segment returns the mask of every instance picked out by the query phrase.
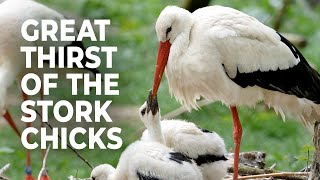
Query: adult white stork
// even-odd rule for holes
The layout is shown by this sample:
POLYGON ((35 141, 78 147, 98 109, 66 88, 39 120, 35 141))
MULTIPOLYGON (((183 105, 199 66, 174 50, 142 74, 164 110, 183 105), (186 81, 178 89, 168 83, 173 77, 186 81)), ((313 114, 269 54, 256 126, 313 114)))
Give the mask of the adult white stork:
POLYGON ((111 166, 112 165, 106 164, 100 165, 94 168, 90 176, 90 180, 162 180, 166 179, 183 180, 202 180, 202 176, 200 171, 194 162, 180 153, 176 152, 165 146, 159 143, 154 142, 150 142, 136 141, 127 147, 120 157, 119 162, 116 169, 111 166))
POLYGON ((172 149, 176 152, 182 153, 189 158, 194 160, 201 171, 204 180, 222 180, 227 173, 227 158, 225 157, 226 151, 224 141, 217 133, 203 129, 201 129, 191 122, 187 122, 183 120, 178 120, 174 119, 170 120, 164 120, 160 121, 160 110, 158 106, 157 96, 152 100, 150 91, 147 101, 139 108, 141 121, 144 123, 147 129, 143 133, 141 139, 142 141, 157 142, 161 143, 172 149))
POLYGON ((157 20, 155 28, 159 42, 159 47, 153 89, 153 96, 156 94, 165 69, 170 93, 181 103, 187 107, 198 109, 197 100, 202 97, 210 101, 215 101, 219 100, 230 107, 233 116, 235 152, 234 165, 234 179, 237 179, 238 171, 239 152, 242 130, 236 107, 238 105, 245 105, 253 107, 258 102, 262 101, 277 112, 284 118, 285 113, 289 112, 299 118, 305 123, 311 123, 320 120, 320 76, 307 62, 300 52, 286 39, 274 30, 266 26, 253 17, 231 8, 219 6, 211 6, 199 9, 192 13, 176 6, 168 6, 162 11, 157 20))
MULTIPOLYGON (((22 78, 26 73, 33 72, 38 72, 36 68, 32 69, 26 69, 25 54, 19 50, 21 46, 43 46, 44 52, 48 52, 49 47, 54 47, 63 46, 67 49, 67 46, 76 46, 81 48, 84 50, 82 43, 77 41, 72 42, 60 41, 54 41, 49 38, 46 42, 39 40, 33 42, 29 42, 24 39, 21 34, 21 29, 22 25, 26 20, 33 19, 39 21, 45 19, 49 19, 59 21, 66 18, 61 14, 39 3, 29 0, 9 0, 1 3, 0 6, 0 76, 0 112, 20 137, 20 133, 8 111, 7 94, 8 88, 17 80, 19 85, 22 78)), ((27 178, 33 179, 31 172, 30 151, 27 149, 27 155, 26 170, 27 178)), ((41 29, 39 25, 34 29, 30 28, 27 30, 38 30, 41 34, 41 29)), ((36 56, 32 63, 35 68, 37 64, 36 56)), ((22 93, 23 100, 28 100, 26 94, 22 93)), ((88 69, 94 73, 99 72, 95 69, 88 69)), ((59 40, 60 38, 60 30, 56 35, 59 40)), ((88 59, 84 58, 82 64, 90 60, 88 59)), ((70 35, 78 33, 76 32, 68 34, 70 35)), ((27 123, 27 126, 31 126, 31 123, 27 123)), ((56 57, 60 56, 56 52, 56 57)), ((58 58, 56 58, 56 63, 58 62, 58 58)), ((67 59, 65 57, 65 64, 67 59)))

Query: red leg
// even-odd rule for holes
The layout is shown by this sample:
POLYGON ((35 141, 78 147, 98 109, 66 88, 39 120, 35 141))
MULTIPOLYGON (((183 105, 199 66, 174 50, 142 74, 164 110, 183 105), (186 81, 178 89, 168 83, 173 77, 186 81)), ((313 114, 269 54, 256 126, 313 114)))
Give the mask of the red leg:
POLYGON ((3 116, 9 124, 11 127, 20 138, 21 134, 19 130, 13 120, 9 112, 6 110, 5 114, 3 116))
POLYGON ((235 148, 234 151, 234 173, 233 180, 238 180, 238 174, 239 158, 240 146, 242 134, 242 128, 240 120, 238 114, 236 106, 230 106, 230 109, 232 113, 233 121, 233 135, 235 148))
MULTIPOLYGON (((26 167, 25 171, 26 175, 25 180, 34 180, 33 175, 32 177, 31 165, 30 150, 28 149, 26 149, 26 167)), ((26 94, 22 91, 22 97, 24 101, 28 100, 28 98, 26 94)), ((31 123, 29 122, 26 123, 26 128, 31 127, 31 123)), ((27 142, 30 142, 30 137, 28 133, 27 138, 27 142)), ((24 115, 27 116, 31 116, 28 114, 24 115)))

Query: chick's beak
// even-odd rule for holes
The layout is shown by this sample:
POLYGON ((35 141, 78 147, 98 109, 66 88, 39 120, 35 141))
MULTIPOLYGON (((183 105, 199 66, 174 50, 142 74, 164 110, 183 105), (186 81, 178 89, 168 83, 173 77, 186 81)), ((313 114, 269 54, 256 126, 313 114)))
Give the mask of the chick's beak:
POLYGON ((162 77, 167 63, 170 51, 170 49, 171 45, 169 41, 164 41, 166 42, 160 42, 159 45, 158 53, 157 57, 156 68, 154 76, 154 82, 151 97, 154 98, 157 94, 158 88, 159 88, 162 77))
POLYGON ((158 104, 157 95, 154 96, 156 97, 152 97, 152 91, 150 91, 148 96, 147 103, 147 111, 148 113, 151 109, 152 114, 154 115, 158 114, 156 113, 159 112, 159 108, 158 104))

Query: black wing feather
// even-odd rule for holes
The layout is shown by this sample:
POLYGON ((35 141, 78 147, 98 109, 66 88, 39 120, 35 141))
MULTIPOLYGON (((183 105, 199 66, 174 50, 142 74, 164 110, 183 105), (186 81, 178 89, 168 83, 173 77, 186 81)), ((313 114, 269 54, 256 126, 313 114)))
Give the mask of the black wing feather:
POLYGON ((262 88, 274 91, 278 91, 287 94, 296 96, 300 98, 305 98, 310 100, 317 104, 320 104, 320 76, 318 72, 311 67, 303 56, 296 47, 289 42, 286 38, 279 34, 282 42, 286 44, 290 49, 296 58, 300 58, 300 62, 293 67, 288 69, 282 70, 277 69, 275 72, 271 70, 266 72, 257 71, 250 73, 240 73, 238 70, 236 78, 229 78, 243 88, 250 86, 258 86, 262 88))
POLYGON ((182 162, 192 163, 191 159, 185 155, 179 152, 170 152, 172 153, 168 153, 170 154, 170 158, 169 159, 176 162, 180 164, 184 163, 182 162))
POLYGON ((149 174, 144 174, 138 171, 137 170, 137 175, 139 179, 140 180, 162 180, 149 174))
POLYGON ((216 155, 210 154, 206 154, 204 155, 200 155, 196 158, 193 159, 199 167, 200 166, 203 164, 208 164, 213 163, 219 161, 227 161, 228 159, 223 155, 216 155))

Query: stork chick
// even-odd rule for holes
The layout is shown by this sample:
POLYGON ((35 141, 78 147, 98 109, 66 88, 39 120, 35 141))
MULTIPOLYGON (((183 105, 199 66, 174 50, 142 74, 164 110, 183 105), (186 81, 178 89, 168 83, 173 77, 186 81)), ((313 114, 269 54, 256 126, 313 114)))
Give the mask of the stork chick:
POLYGON ((127 147, 125 151, 121 155, 116 169, 111 166, 112 165, 106 164, 100 165, 94 168, 90 176, 90 180, 145 180, 149 179, 156 180, 172 179, 177 180, 202 180, 202 176, 200 171, 194 162, 180 153, 176 152, 165 146, 159 143, 154 142, 150 142, 136 141, 127 147))
POLYGON ((205 180, 219 180, 223 179, 227 172, 227 158, 224 156, 226 153, 225 145, 223 139, 215 132, 198 128, 194 123, 181 120, 164 120, 160 121, 160 110, 158 106, 157 96, 152 100, 150 91, 148 99, 140 108, 140 116, 147 129, 143 133, 141 139, 143 141, 150 141, 162 143, 177 152, 181 153, 194 160, 200 169, 205 180))

